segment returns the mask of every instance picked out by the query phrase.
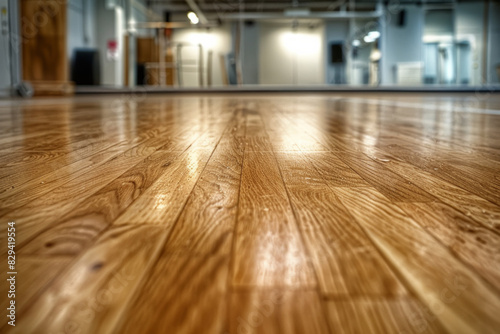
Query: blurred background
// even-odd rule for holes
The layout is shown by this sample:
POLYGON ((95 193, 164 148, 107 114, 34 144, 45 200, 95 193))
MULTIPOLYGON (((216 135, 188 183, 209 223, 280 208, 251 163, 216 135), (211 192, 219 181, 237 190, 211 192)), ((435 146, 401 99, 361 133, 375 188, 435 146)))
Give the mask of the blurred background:
POLYGON ((332 89, 339 88, 357 89, 410 87, 414 89, 425 89, 498 87, 500 74, 500 1, 447 0, 397 1, 365 0, 330 1, 318 0, 305 1, 291 0, 59 0, 0 0, 1 29, 0 40, 0 95, 69 95, 76 92, 122 90, 140 87, 165 90, 202 89, 275 89, 291 87, 332 89))

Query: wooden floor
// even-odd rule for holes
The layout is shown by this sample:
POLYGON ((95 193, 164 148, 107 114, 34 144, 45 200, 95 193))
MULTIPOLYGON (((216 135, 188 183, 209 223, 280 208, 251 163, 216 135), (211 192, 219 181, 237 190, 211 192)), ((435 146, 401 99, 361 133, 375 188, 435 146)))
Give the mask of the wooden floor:
POLYGON ((500 333, 500 95, 484 94, 458 95, 374 94, 164 95, 134 95, 0 102, 0 202, 2 261, 7 259, 7 222, 16 221, 16 327, 7 325, 7 283, 1 283, 1 333, 122 333, 227 334, 322 333, 343 334, 500 333))

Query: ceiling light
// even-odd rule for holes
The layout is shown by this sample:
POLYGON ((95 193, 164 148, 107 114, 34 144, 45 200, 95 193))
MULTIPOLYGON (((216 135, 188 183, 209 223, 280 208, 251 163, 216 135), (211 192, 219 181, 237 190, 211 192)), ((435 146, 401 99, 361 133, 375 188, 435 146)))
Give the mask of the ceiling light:
POLYGON ((380 37, 380 32, 376 31, 372 31, 368 33, 368 37, 369 36, 374 39, 376 39, 380 37))
POLYGON ((195 12, 189 12, 187 15, 187 16, 191 22, 193 24, 197 24, 199 23, 199 19, 195 12))
POLYGON ((309 16, 311 12, 309 8, 291 8, 289 9, 285 9, 284 12, 284 16, 291 17, 305 17, 309 16))
POLYGON ((371 43, 375 41, 375 39, 368 35, 364 37, 364 42, 369 43, 371 43))
POLYGON ((354 40, 352 43, 353 46, 356 47, 360 45, 362 43, 358 40, 354 40))

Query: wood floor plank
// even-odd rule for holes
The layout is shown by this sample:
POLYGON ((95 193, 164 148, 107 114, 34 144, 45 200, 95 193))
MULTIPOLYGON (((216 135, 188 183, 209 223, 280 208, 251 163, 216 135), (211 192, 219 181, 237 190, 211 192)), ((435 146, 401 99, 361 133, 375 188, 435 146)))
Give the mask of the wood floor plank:
POLYGON ((41 255, 77 255, 83 250, 105 229, 155 182, 168 168, 182 152, 172 152, 159 150, 143 160, 82 202, 73 210, 59 219, 55 220, 48 228, 20 249, 20 254, 41 255))
POLYGON ((255 110, 250 110, 245 113, 246 122, 245 126, 246 132, 245 137, 246 145, 245 150, 250 152, 257 151, 270 151, 272 150, 270 141, 265 130, 264 124, 262 119, 259 113, 255 110))
POLYGON ((500 325, 500 321, 495 312, 500 306, 500 296, 473 272, 455 258, 447 249, 413 221, 400 209, 377 192, 369 188, 337 188, 337 194, 341 200, 394 267, 399 271, 413 291, 436 315, 446 329, 452 333, 495 333, 500 325))
POLYGON ((298 124, 281 116, 278 111, 278 115, 274 115, 261 114, 265 121, 265 127, 270 138, 273 143, 281 143, 281 145, 275 147, 275 151, 292 150, 298 150, 311 152, 312 151, 323 151, 327 150, 327 147, 311 136, 307 132, 306 126, 303 122, 298 124))
POLYGON ((327 180, 329 185, 336 187, 349 187, 370 186, 367 182, 350 167, 330 152, 323 152, 319 153, 315 153, 307 154, 307 158, 311 161, 314 167, 319 173, 323 179, 327 180))
POLYGON ((279 333, 302 334, 325 334, 330 333, 328 326, 323 313, 322 302, 316 291, 300 291, 273 289, 268 290, 240 291, 231 292, 231 300, 229 322, 229 333, 244 333, 253 334, 264 333, 275 334, 279 333))
POLYGON ((91 172, 85 173, 80 176, 50 192, 50 194, 40 197, 16 209, 7 211, 1 218, 11 221, 15 221, 17 225, 17 247, 20 247, 42 231, 60 217, 75 208, 85 199, 119 176, 127 170, 141 161, 152 153, 150 149, 142 149, 135 147, 102 163, 99 167, 91 172))
POLYGON ((311 166, 306 157, 299 153, 279 152, 277 156, 296 216, 298 220, 299 227, 316 273, 322 294, 329 297, 371 295, 386 296, 402 295, 406 294, 406 290, 381 256, 370 240, 317 172, 311 166))
POLYGON ((362 154, 342 153, 336 153, 337 158, 338 157, 370 184, 391 200, 397 202, 428 202, 434 200, 434 197, 407 180, 385 168, 384 166, 370 159, 366 156, 362 154))
POLYGON ((41 163, 48 172, 63 167, 82 159, 99 151, 107 148, 116 144, 117 138, 101 138, 101 139, 89 141, 86 145, 67 152, 57 151, 33 151, 21 153, 15 158, 7 158, 8 163, 4 164, 0 169, 0 177, 2 184, 8 179, 8 183, 14 183, 21 181, 20 179, 25 182, 30 180, 30 177, 40 176, 42 172, 39 171, 41 163))
MULTIPOLYGON (((169 151, 186 149, 198 136, 192 133, 185 137, 180 134, 179 138, 170 141, 162 138, 146 136, 142 138, 150 138, 123 152, 116 155, 98 165, 89 172, 80 174, 74 173, 67 173, 67 175, 75 177, 70 181, 60 186, 43 197, 39 197, 29 203, 4 215, 6 219, 16 221, 19 227, 18 234, 18 245, 21 246, 59 219, 63 215, 73 209, 86 198, 90 196, 129 169, 146 158, 159 149, 169 151), (72 198, 66 195, 72 193, 72 198)), ((87 232, 91 231, 95 226, 87 224, 87 232)), ((85 230, 81 229, 82 235, 85 230)))
MULTIPOLYGON (((427 333, 498 333, 500 328, 500 175, 500 96, 493 94, 471 107, 465 94, 366 93, 222 94, 158 94, 7 100, 0 103, 0 221, 16 221, 17 284, 16 289, 16 328, 0 322, 0 333, 171 333, 189 334, 304 333, 414 334, 427 333)), ((0 245, 6 245, 7 234, 0 234, 0 245)), ((3 281, 0 290, 6 296, 8 285, 3 281)), ((8 300, 2 297, 0 305, 6 308, 8 300)), ((6 256, 8 248, 1 247, 0 254, 6 256)))
POLYGON ((1 180, 2 190, 0 194, 2 201, 0 208, 2 213, 11 208, 21 207, 35 199, 88 172, 88 171, 120 154, 129 147, 128 143, 123 142, 115 145, 104 146, 104 150, 96 150, 92 154, 77 160, 73 163, 66 166, 61 166, 54 170, 48 166, 48 169, 44 166, 37 166, 36 171, 32 171, 31 175, 36 174, 41 175, 34 178, 21 176, 13 179, 9 178, 1 180), (73 171, 71 173, 62 173, 67 170, 73 171))
POLYGON ((193 190, 173 230, 165 251, 170 254, 183 254, 204 255, 219 252, 229 255, 232 243, 234 227, 237 215, 238 199, 243 157, 245 146, 244 136, 245 130, 245 116, 241 112, 236 120, 229 126, 207 164, 193 190))
POLYGON ((99 238, 96 244, 66 270, 50 287, 44 294, 37 299, 23 315, 19 317, 19 322, 10 333, 28 333, 32 332, 55 333, 67 331, 69 328, 83 332, 108 333, 114 328, 121 314, 138 286, 154 262, 165 240, 167 233, 163 228, 154 226, 135 226, 129 225, 112 228, 99 238))
POLYGON ((235 243, 233 253, 234 259, 232 277, 232 285, 237 287, 248 286, 268 287, 273 286, 287 286, 308 287, 316 285, 316 280, 307 258, 286 192, 273 152, 246 152, 244 159, 239 204, 238 221, 236 227, 235 243))
MULTIPOLYGON (((17 273, 15 281, 15 305, 16 313, 20 314, 30 305, 31 301, 40 295, 52 281, 55 278, 68 267, 72 259, 69 257, 63 257, 45 258, 35 257, 17 256, 15 268, 17 273)), ((6 284, 0 284, 0 292, 3 296, 7 297, 10 286, 6 284)), ((0 304, 4 310, 9 307, 7 298, 2 298, 0 304)), ((6 279, 10 277, 10 275, 6 275, 6 279)), ((4 323, 2 323, 1 328, 4 323)))
POLYGON ((162 255, 142 288, 130 302, 128 310, 122 315, 120 324, 116 329, 116 333, 170 333, 187 334, 196 333, 217 334, 224 333, 226 321, 226 285, 229 263, 229 257, 219 253, 203 256, 179 255, 162 255))
POLYGON ((168 228, 172 228, 183 208, 200 175, 221 138, 222 134, 229 125, 223 122, 207 130, 190 145, 189 149, 180 156, 171 164, 166 172, 136 201, 114 222, 115 225, 126 224, 153 224, 162 225, 168 228))
POLYGON ((500 206, 500 183, 496 180, 494 175, 492 179, 490 172, 477 175, 478 171, 470 172, 455 167, 443 161, 437 160, 431 157, 427 157, 402 147, 400 148, 394 148, 389 151, 392 154, 450 183, 460 187, 489 201, 500 206))
MULTIPOLYGON (((60 166, 56 170, 46 169, 46 166, 40 166, 37 173, 41 175, 26 182, 20 182, 22 185, 15 187, 9 182, 12 180, 0 180, 0 184, 7 190, 0 194, 0 196, 3 200, 1 205, 2 211, 9 207, 13 208, 21 206, 37 197, 47 193, 71 181, 78 180, 79 177, 83 177, 88 171, 99 167, 102 163, 113 160, 121 154, 128 154, 135 151, 144 154, 152 153, 160 147, 163 149, 178 150, 182 150, 186 148, 186 142, 181 135, 182 131, 175 130, 174 134, 180 136, 173 141, 165 137, 159 138, 158 131, 152 131, 136 138, 130 142, 126 141, 121 141, 105 150, 94 149, 92 155, 88 155, 86 159, 81 159, 77 158, 75 162, 67 166, 60 166), (32 190, 27 194, 26 189, 32 190)), ((77 149, 75 153, 80 154, 77 149)))
POLYGON ((328 301, 328 318, 333 332, 340 334, 361 334, 394 333, 417 334, 423 333, 428 334, 438 333, 443 334, 448 333, 441 325, 434 314, 415 299, 406 296, 406 298, 384 299, 363 299, 332 301, 328 301))
POLYGON ((500 266, 492 265, 492 261, 500 255, 500 235, 493 233, 483 226, 444 203, 438 202, 431 203, 400 203, 399 205, 407 214, 444 244, 460 259, 472 268, 500 292, 500 266))
POLYGON ((172 162, 164 173, 135 201, 128 207, 126 211, 113 222, 113 225, 132 224, 149 224, 160 225, 166 228, 172 228, 180 213, 184 206, 187 199, 211 155, 212 150, 190 148, 172 162))
POLYGON ((390 158, 384 164, 386 167, 406 179, 411 181, 418 186, 431 194, 441 201, 449 205, 469 218, 493 230, 500 231, 500 207, 478 196, 452 184, 432 174, 403 161, 390 158))

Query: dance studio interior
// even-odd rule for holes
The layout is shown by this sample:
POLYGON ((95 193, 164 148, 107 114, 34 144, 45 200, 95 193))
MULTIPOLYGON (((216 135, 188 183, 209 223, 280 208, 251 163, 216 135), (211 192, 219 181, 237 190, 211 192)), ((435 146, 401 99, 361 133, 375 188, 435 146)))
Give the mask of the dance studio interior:
POLYGON ((0 333, 19 334, 500 334, 500 0, 0 0, 0 195, 1 313, 0 333))

